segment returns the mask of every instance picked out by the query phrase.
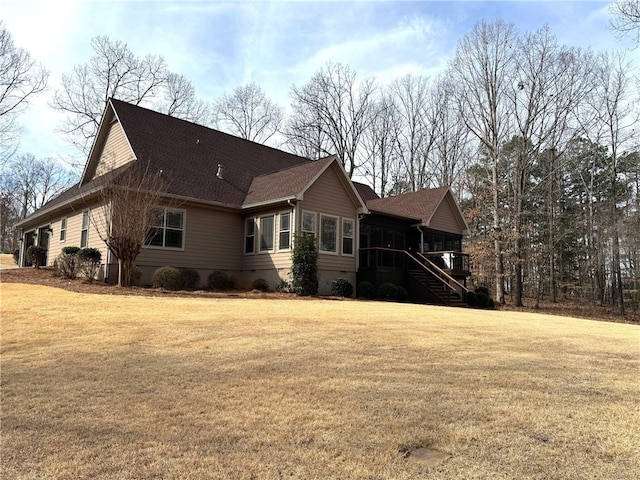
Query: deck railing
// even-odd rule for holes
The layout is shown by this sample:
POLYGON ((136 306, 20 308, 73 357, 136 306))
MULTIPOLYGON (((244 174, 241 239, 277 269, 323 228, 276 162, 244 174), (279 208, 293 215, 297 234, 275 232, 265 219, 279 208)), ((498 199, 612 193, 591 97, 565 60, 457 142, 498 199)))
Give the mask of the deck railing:
MULTIPOLYGON (((407 252, 403 250, 379 247, 360 248, 360 266, 366 268, 377 268, 381 267, 396 268, 406 268, 407 264, 407 259, 406 254, 411 252, 407 252)), ((449 272, 469 272, 469 255, 461 252, 445 251, 441 252, 427 252, 420 254, 429 260, 439 268, 449 272)), ((417 255, 418 251, 413 253, 417 255)))

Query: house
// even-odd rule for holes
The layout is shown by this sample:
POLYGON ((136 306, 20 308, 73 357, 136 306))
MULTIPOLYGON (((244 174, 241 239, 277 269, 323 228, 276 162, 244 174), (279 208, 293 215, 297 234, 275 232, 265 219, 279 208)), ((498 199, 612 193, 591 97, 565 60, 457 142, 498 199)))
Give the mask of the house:
POLYGON ((331 281, 344 277, 355 286, 358 281, 370 281, 376 285, 389 281, 407 287, 416 299, 446 303, 455 290, 462 297, 468 270, 467 258, 461 251, 461 242, 467 226, 450 190, 445 187, 380 199, 368 186, 351 181, 337 158, 333 156, 314 161, 111 98, 106 106, 98 131, 79 182, 18 224, 21 233, 20 266, 27 266, 26 251, 30 245, 41 245, 47 249, 47 264, 52 265, 64 246, 94 247, 101 250, 103 261, 100 276, 107 283, 117 279, 117 262, 100 239, 96 228, 107 228, 97 218, 104 213, 100 192, 108 176, 127 168, 144 168, 168 178, 167 205, 158 205, 161 213, 153 234, 136 260, 144 283, 149 281, 154 269, 165 265, 198 270, 203 280, 214 270, 222 270, 237 278, 240 284, 248 287, 256 278, 263 278, 272 286, 289 275, 294 232, 311 232, 318 236, 319 246, 318 262, 320 294, 329 293, 331 281))

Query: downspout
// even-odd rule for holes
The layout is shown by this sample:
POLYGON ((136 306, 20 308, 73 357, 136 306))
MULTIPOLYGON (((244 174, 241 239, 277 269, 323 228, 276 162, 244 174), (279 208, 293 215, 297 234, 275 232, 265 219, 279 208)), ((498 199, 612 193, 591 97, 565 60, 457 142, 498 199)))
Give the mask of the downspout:
POLYGON ((298 230, 296 229, 297 223, 297 211, 296 204, 292 203, 292 202, 289 198, 287 201, 288 205, 292 208, 292 220, 291 233, 293 237, 293 235, 298 230))
POLYGON ((25 255, 24 250, 24 229, 20 227, 19 241, 18 239, 19 245, 18 266, 19 267, 23 267, 24 255, 25 255))
POLYGON ((416 225, 416 228, 419 230, 420 234, 420 245, 419 249, 420 253, 424 253, 424 233, 420 225, 416 225))

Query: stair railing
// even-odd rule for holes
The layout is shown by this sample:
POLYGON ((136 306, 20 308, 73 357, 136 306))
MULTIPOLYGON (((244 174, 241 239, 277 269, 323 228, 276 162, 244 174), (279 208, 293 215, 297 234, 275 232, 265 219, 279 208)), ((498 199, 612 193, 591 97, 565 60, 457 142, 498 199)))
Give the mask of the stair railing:
POLYGON ((420 260, 410 253, 409 252, 405 252, 411 259, 415 263, 432 275, 432 277, 436 279, 448 289, 449 297, 452 291, 459 294, 463 301, 466 301, 466 295, 470 292, 466 287, 429 259, 420 252, 415 252, 416 255, 419 256, 420 260))

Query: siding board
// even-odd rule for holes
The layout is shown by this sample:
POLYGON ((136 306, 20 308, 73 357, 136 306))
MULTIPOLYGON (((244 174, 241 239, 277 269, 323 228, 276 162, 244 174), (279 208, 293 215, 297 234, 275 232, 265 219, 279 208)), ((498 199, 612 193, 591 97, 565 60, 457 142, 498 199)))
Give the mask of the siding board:
POLYGON ((108 134, 100 156, 96 170, 95 176, 99 176, 125 164, 133 160, 134 158, 126 138, 125 133, 119 122, 115 122, 110 125, 108 134))

